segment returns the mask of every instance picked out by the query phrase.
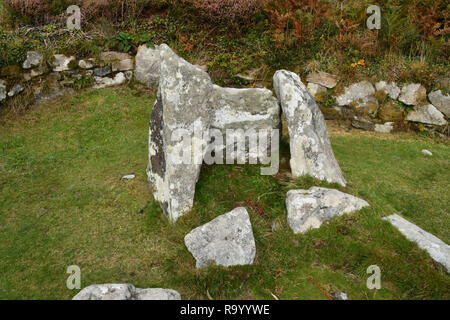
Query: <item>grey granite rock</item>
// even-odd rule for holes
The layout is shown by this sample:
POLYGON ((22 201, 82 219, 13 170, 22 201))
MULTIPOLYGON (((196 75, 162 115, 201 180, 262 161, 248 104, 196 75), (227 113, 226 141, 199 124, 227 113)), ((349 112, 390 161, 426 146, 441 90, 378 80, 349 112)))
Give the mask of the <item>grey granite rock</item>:
POLYGON ((105 66, 103 67, 95 68, 94 71, 94 75, 97 77, 104 77, 110 74, 111 74, 111 67, 109 66, 105 66))
POLYGON ((377 91, 385 91, 388 96, 392 99, 394 100, 398 99, 401 90, 400 89, 395 82, 389 82, 389 83, 385 81, 380 81, 375 84, 375 86, 377 91))
POLYGON ((310 92, 313 97, 316 97, 317 94, 324 93, 327 91, 327 88, 319 84, 317 84, 310 82, 307 86, 308 91, 310 92))
POLYGON ((209 222, 193 230, 185 236, 185 244, 196 260, 196 268, 206 267, 212 263, 223 266, 246 265, 253 264, 256 252, 256 248, 252 228, 246 208, 239 207, 228 213, 220 216, 209 222))
POLYGON ((99 285, 92 285, 81 290, 72 300, 181 300, 181 296, 177 291, 170 289, 153 288, 147 289, 139 289, 130 284, 103 284, 99 285))
POLYGON ((425 101, 426 99, 426 89, 421 84, 415 83, 411 83, 413 84, 408 84, 403 86, 399 97, 399 101, 400 101, 407 105, 417 105, 425 101))
POLYGON ((434 91, 428 94, 428 97, 431 103, 441 112, 448 118, 450 118, 450 95, 448 94, 444 95, 441 90, 437 90, 439 91, 434 91))
POLYGON ((158 87, 160 75, 160 54, 159 45, 154 48, 150 48, 145 45, 141 45, 138 49, 135 62, 135 76, 136 80, 140 82, 145 84, 150 87, 158 87))
POLYGON ((408 121, 416 122, 433 125, 443 126, 447 124, 447 122, 444 117, 442 113, 431 104, 427 104, 423 105, 417 106, 407 114, 406 119, 408 121))
POLYGON ((62 54, 55 54, 54 56, 54 60, 52 64, 54 73, 55 72, 59 72, 66 71, 70 70, 70 63, 75 60, 75 57, 71 56, 72 57, 68 57, 62 54))
POLYGON ((450 272, 450 246, 448 245, 438 238, 415 225, 403 218, 395 214, 382 219, 388 221, 404 235, 407 239, 416 243, 422 249, 428 252, 432 259, 438 263, 444 266, 447 272, 450 272))
POLYGON ((374 131, 380 133, 390 133, 393 131, 394 127, 394 123, 392 122, 387 122, 383 124, 375 124, 374 131))
POLYGON ((124 74, 124 73, 121 72, 116 74, 114 78, 106 77, 99 77, 95 76, 94 79, 95 83, 94 88, 103 88, 118 85, 120 85, 126 82, 126 78, 124 74))
POLYGON ((360 209, 369 205, 366 201, 345 193, 341 192, 337 190, 317 187, 313 187, 308 190, 290 190, 287 194, 286 202, 287 210, 287 219, 289 225, 295 233, 305 233, 310 229, 319 228, 323 222, 334 217, 360 210, 360 209))
POLYGON ((345 87, 344 93, 336 97, 336 100, 339 106, 344 106, 356 103, 357 104, 363 106, 372 98, 375 92, 375 89, 371 83, 367 81, 360 81, 362 82, 355 83, 349 86, 350 87, 345 87))
POLYGON ((289 131, 291 158, 290 163, 293 176, 298 177, 304 175, 310 175, 318 179, 330 182, 336 182, 344 186, 346 185, 346 181, 336 160, 331 147, 327 128, 324 117, 316 103, 298 76, 294 73, 284 70, 280 70, 275 73, 274 78, 274 87, 287 122, 289 131))
POLYGON ((43 58, 42 54, 39 53, 34 51, 31 51, 27 52, 27 57, 25 61, 23 62, 23 66, 21 66, 25 69, 30 69, 32 68, 40 65, 43 59, 43 58))

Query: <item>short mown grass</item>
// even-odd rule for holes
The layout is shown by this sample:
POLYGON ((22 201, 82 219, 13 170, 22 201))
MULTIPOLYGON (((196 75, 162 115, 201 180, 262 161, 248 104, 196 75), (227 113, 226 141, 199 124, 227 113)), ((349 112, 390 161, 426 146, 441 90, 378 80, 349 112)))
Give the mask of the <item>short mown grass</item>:
POLYGON ((345 291, 351 299, 450 299, 450 280, 443 267, 433 262, 431 258, 381 218, 394 212, 450 243, 449 225, 450 149, 448 144, 417 136, 398 135, 393 138, 332 132, 331 139, 336 156, 349 183, 345 189, 308 178, 292 179, 284 165, 276 177, 260 176, 258 166, 204 166, 197 187, 194 209, 174 225, 168 222, 149 192, 145 171, 147 160, 148 119, 154 100, 154 95, 132 88, 116 88, 85 92, 34 107, 25 115, 6 115, 0 122, 0 299, 71 299, 77 292, 66 288, 67 266, 78 265, 82 270, 82 287, 97 283, 131 283, 138 287, 162 287, 177 289, 184 299, 302 299, 328 299, 315 284, 327 292, 345 291), (214 266, 197 270, 194 259, 184 245, 183 238, 190 230, 238 206, 245 206, 249 211, 256 241, 257 253, 254 265, 225 268, 214 266), (371 206, 356 213, 337 218, 325 225, 304 235, 293 235, 286 222, 285 194, 291 188, 308 188, 314 185, 337 188, 368 200, 371 206), (378 265, 382 270, 381 290, 368 290, 366 269, 371 265, 378 265), (136 180, 122 181, 121 176, 136 173, 136 180), (420 151, 425 148, 434 152, 432 157, 424 156, 420 151), (271 227, 274 221, 280 226, 274 232, 271 227))

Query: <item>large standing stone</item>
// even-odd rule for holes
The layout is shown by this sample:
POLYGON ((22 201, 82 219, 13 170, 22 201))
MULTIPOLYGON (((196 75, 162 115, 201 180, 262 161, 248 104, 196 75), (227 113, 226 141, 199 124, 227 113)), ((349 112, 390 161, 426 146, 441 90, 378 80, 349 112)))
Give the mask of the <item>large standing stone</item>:
POLYGON ((306 81, 312 83, 317 84, 330 89, 334 88, 337 84, 338 80, 336 76, 320 71, 318 72, 312 72, 308 75, 306 81))
POLYGON ((92 285, 81 290, 77 295, 73 297, 73 300, 181 300, 181 296, 177 291, 169 289, 154 288, 146 289, 139 289, 130 284, 103 284, 99 285, 92 285))
POLYGON ((27 51, 27 57, 26 59, 23 63, 23 68, 25 69, 29 69, 40 65, 43 59, 43 58, 42 54, 33 51, 29 51, 28 53, 27 51))
POLYGON ((323 222, 334 217, 360 210, 360 209, 369 205, 366 201, 345 193, 336 190, 317 187, 313 187, 308 190, 290 190, 287 194, 286 202, 287 210, 287 219, 289 225, 295 233, 305 233, 310 229, 319 228, 323 222))
POLYGON ((434 91, 430 93, 429 93, 428 97, 431 103, 448 118, 450 118, 450 96, 449 94, 445 95, 442 94, 441 90, 437 90, 439 91, 434 91))
POLYGON ((7 92, 6 87, 6 82, 4 80, 0 80, 0 102, 6 99, 7 92))
POLYGON ((297 177, 308 174, 316 178, 330 182, 337 182, 345 187, 346 183, 332 150, 325 121, 322 113, 313 98, 309 93, 297 74, 284 70, 280 70, 275 73, 274 78, 274 86, 288 125, 290 140, 291 162, 290 160, 292 174, 297 177))
POLYGON ((448 245, 438 238, 406 220, 398 215, 394 214, 383 219, 388 221, 404 235, 407 239, 416 243, 422 249, 428 252, 428 253, 434 261, 443 265, 448 273, 450 272, 450 246, 448 245))
POLYGON ((399 96, 401 90, 400 89, 395 82, 391 82, 389 83, 385 81, 380 81, 375 84, 375 86, 377 91, 385 91, 386 93, 391 99, 396 100, 399 96))
POLYGON ((399 101, 400 101, 407 105, 417 105, 426 100, 426 89, 420 84, 412 83, 414 84, 410 84, 403 86, 403 87, 400 94, 399 101))
POLYGON ((138 49, 135 62, 135 79, 151 87, 158 87, 160 75, 160 53, 159 46, 157 46, 153 49, 154 48, 149 48, 145 45, 141 45, 138 49))
POLYGON ((223 266, 246 265, 253 264, 256 252, 256 248, 252 228, 247 210, 243 207, 239 207, 228 213, 220 216, 202 226, 195 229, 185 236, 185 244, 196 260, 196 268, 206 267, 212 263, 223 266))
POLYGON ((427 103, 426 105, 416 106, 412 111, 407 114, 406 119, 408 121, 417 122, 426 124, 443 126, 447 124, 447 122, 444 117, 443 114, 432 105, 427 103))
POLYGON ((212 83, 207 73, 192 65, 176 55, 167 45, 163 44, 160 48, 161 64, 161 79, 159 86, 157 101, 151 114, 149 138, 149 165, 147 171, 155 199, 160 202, 166 215, 171 221, 175 221, 182 215, 192 209, 195 190, 195 186, 199 176, 203 155, 193 148, 190 153, 186 149, 185 138, 190 137, 198 147, 207 143, 210 124, 210 114, 208 110, 210 94, 212 90, 212 83), (181 133, 180 128, 185 136, 176 138, 173 134, 181 133), (188 159, 181 160, 181 154, 188 154, 188 159), (200 136, 193 134, 199 132, 200 136))

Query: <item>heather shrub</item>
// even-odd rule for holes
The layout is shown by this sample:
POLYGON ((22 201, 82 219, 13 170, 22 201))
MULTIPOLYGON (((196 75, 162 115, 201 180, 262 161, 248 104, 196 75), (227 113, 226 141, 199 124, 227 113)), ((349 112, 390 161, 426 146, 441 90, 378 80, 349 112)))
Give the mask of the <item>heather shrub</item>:
POLYGON ((192 6, 198 13, 201 18, 213 23, 222 23, 226 22, 231 23, 237 22, 246 23, 253 20, 254 15, 262 8, 262 0, 189 0, 192 6))

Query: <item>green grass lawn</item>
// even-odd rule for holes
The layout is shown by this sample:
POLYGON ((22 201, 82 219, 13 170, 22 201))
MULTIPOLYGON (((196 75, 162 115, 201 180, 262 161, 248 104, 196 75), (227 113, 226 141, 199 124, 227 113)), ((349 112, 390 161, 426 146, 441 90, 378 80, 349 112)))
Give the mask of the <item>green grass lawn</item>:
POLYGON ((344 291, 353 299, 450 299, 450 280, 443 267, 433 262, 427 254, 405 238, 381 217, 397 213, 450 244, 449 220, 450 146, 428 138, 400 135, 395 139, 363 134, 332 134, 331 140, 336 156, 349 183, 346 189, 307 178, 292 180, 284 167, 276 177, 260 176, 258 166, 204 166, 198 183, 194 209, 174 225, 170 225, 153 199, 146 182, 148 119, 154 98, 151 94, 131 88, 115 88, 96 91, 88 91, 35 107, 25 115, 7 116, 0 122, 0 299, 70 299, 78 292, 66 289, 66 268, 71 265, 79 265, 82 273, 82 287, 100 283, 131 283, 138 287, 162 287, 177 289, 185 299, 274 299, 273 294, 280 299, 327 299, 312 280, 327 292, 344 291), (254 265, 225 268, 214 266, 197 270, 194 259, 184 245, 183 238, 190 230, 237 206, 245 206, 249 211, 256 241, 257 253, 254 265), (286 223, 285 193, 292 188, 308 188, 314 185, 337 188, 368 200, 371 206, 353 214, 334 219, 329 223, 304 235, 294 235, 286 223), (374 264, 382 268, 381 290, 368 290, 366 268, 374 264), (122 181, 121 176, 136 173, 136 180, 122 181), (424 156, 420 151, 425 148, 434 152, 432 157, 424 156), (271 229, 273 220, 281 226, 273 233, 271 229))

